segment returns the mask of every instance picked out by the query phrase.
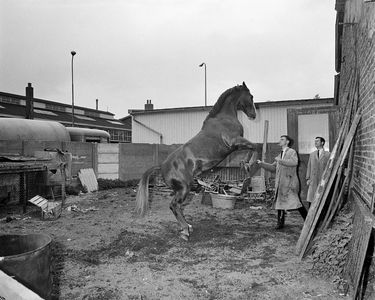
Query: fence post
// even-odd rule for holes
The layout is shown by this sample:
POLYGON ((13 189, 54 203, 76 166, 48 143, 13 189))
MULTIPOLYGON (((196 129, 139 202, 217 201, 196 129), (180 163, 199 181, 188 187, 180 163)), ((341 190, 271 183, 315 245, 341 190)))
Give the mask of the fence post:
POLYGON ((160 149, 159 148, 159 144, 153 144, 155 145, 154 150, 154 165, 159 165, 159 153, 160 149))
POLYGON ((96 143, 91 143, 92 145, 92 167, 96 176, 97 178, 98 176, 98 144, 96 143))

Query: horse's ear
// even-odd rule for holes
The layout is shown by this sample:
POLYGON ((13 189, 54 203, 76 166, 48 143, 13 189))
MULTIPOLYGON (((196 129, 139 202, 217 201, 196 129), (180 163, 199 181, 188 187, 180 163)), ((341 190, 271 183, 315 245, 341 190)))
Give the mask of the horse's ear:
POLYGON ((243 86, 248 89, 245 83, 246 82, 243 82, 243 86))

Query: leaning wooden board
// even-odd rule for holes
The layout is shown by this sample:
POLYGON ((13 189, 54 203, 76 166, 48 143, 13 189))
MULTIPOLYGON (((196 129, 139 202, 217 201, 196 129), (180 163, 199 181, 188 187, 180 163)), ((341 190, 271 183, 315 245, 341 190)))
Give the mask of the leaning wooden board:
POLYGON ((78 176, 81 182, 82 186, 87 188, 87 192, 91 192, 99 190, 98 189, 98 184, 96 176, 92 168, 87 168, 89 169, 80 169, 78 173, 78 176))

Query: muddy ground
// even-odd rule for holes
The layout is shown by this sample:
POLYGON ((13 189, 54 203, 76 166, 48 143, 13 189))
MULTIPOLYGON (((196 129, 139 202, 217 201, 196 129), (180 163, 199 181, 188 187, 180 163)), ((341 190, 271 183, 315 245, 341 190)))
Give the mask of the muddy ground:
POLYGON ((132 212, 135 205, 135 192, 133 188, 122 188, 68 197, 66 205, 77 209, 69 211, 64 209, 60 218, 52 221, 39 220, 39 215, 31 214, 29 218, 0 223, 0 231, 4 234, 44 233, 52 237, 51 249, 53 254, 52 273, 54 282, 52 299, 70 300, 75 299, 128 299, 149 300, 163 299, 168 300, 195 299, 283 299, 287 300, 300 299, 349 299, 349 297, 340 295, 331 279, 313 277, 311 272, 312 264, 309 258, 301 262, 295 254, 295 248, 303 223, 298 213, 293 212, 287 215, 285 229, 280 231, 274 230, 276 218, 275 211, 268 208, 262 203, 250 203, 246 201, 238 201, 234 210, 224 210, 201 204, 202 194, 194 195, 191 204, 185 208, 185 215, 193 226, 194 231, 189 242, 182 240, 178 235, 176 220, 169 209, 170 196, 167 190, 154 189, 151 193, 152 206, 150 215, 143 219, 135 219, 132 212))

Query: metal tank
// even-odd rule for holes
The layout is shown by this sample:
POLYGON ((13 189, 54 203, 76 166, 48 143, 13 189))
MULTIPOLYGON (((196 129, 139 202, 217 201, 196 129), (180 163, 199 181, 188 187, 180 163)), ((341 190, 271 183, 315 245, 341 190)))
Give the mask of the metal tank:
POLYGON ((51 265, 51 254, 50 247, 51 239, 48 235, 38 234, 30 234, 28 235, 6 235, 0 236, 0 269, 9 276, 11 276, 16 280, 40 296, 44 299, 51 299, 52 287, 52 277, 50 269, 51 265))
POLYGON ((110 134, 107 132, 103 130, 95 129, 84 128, 74 127, 66 127, 70 135, 71 141, 88 142, 104 143, 108 143, 109 142, 110 134))
POLYGON ((0 140, 20 140, 43 141, 57 141, 62 142, 71 141, 69 133, 65 126, 58 122, 52 121, 44 121, 27 119, 9 118, 0 118, 0 140))

